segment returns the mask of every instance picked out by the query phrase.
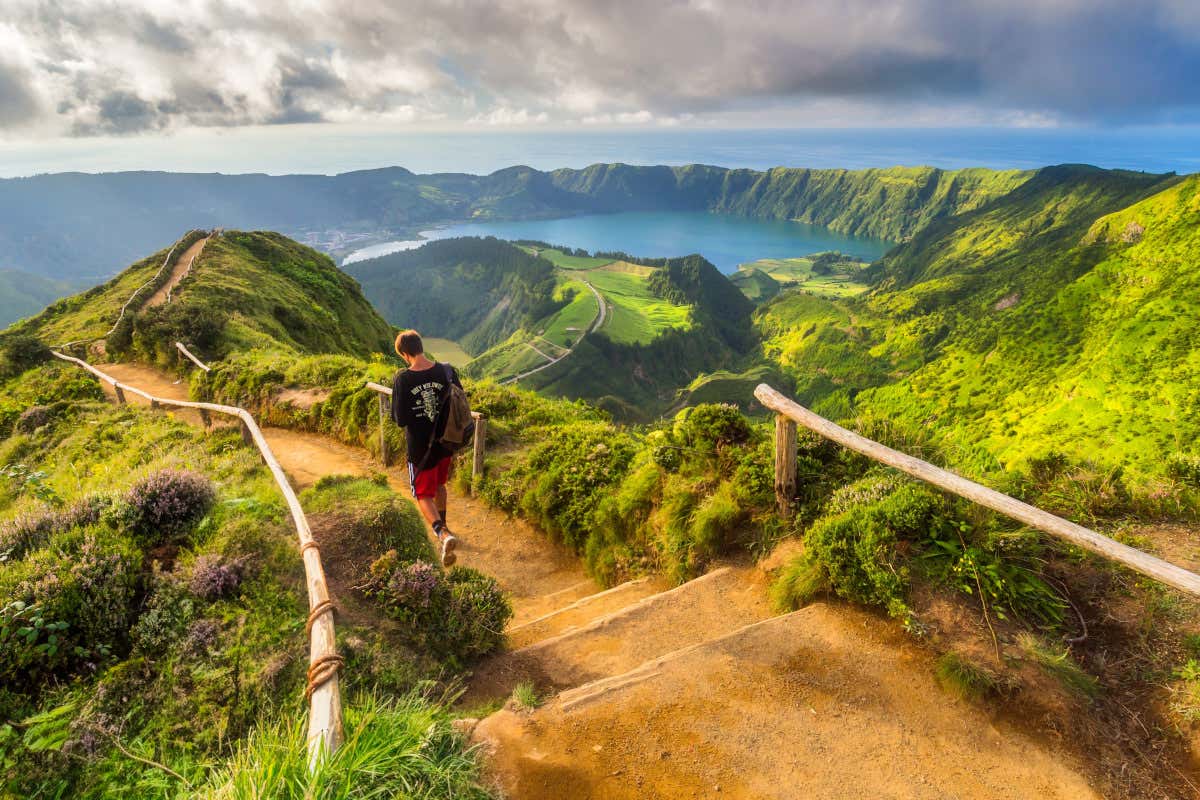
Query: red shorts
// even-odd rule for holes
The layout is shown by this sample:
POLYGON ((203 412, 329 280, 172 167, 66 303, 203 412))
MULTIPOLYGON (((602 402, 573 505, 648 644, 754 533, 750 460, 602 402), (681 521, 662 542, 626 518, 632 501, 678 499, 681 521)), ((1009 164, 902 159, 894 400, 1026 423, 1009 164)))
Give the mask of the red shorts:
POLYGON ((449 477, 452 460, 452 456, 447 456, 436 463, 417 472, 414 463, 408 463, 410 483, 415 498, 432 498, 436 496, 439 488, 445 485, 449 477))

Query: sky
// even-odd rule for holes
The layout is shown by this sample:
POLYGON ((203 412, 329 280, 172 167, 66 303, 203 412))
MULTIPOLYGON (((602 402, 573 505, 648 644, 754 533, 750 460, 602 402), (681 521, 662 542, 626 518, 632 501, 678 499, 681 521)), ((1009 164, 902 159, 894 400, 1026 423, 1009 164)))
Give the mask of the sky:
POLYGON ((777 128, 998 127, 1018 128, 1195 126, 1200 118, 1200 1, 1188 0, 586 0, 404 1, 376 0, 4 0, 0 7, 0 147, 53 167, 55 152, 86 152, 89 145, 135 154, 225 135, 224 144, 266 152, 297 140, 296 130, 316 131, 318 136, 441 131, 466 132, 777 128))

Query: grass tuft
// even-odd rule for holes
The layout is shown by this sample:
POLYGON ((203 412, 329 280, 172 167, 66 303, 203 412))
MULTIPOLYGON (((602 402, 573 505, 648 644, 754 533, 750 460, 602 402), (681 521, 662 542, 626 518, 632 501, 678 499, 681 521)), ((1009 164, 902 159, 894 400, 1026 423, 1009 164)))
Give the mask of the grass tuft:
POLYGON ((524 711, 532 711, 542 706, 545 702, 545 698, 539 695, 533 683, 528 681, 524 681, 517 684, 512 693, 512 700, 518 709, 524 711))
POLYGON ((938 680, 944 689, 964 700, 977 701, 997 691, 999 687, 997 677, 990 671, 972 662, 959 653, 947 652, 937 659, 935 671, 938 680))
POLYGON ((347 708, 344 745, 331 756, 322 757, 315 771, 309 772, 306 750, 305 719, 282 721, 254 730, 225 766, 214 773, 196 796, 209 800, 281 800, 293 798, 319 798, 323 800, 363 800, 367 798, 408 797, 426 800, 484 800, 490 796, 479 782, 479 768, 474 753, 464 747, 460 736, 452 728, 448 713, 416 694, 386 701, 368 694, 347 708))
POLYGON ((1097 679, 1083 670, 1072 658, 1069 651, 1064 647, 1052 645, 1035 635, 1027 632, 1023 632, 1017 635, 1017 643, 1023 653, 1047 674, 1055 678, 1066 688, 1073 693, 1091 699, 1098 697, 1101 688, 1097 679))
POLYGON ((772 585, 770 591, 772 603, 777 610, 784 612, 795 610, 807 604, 816 596, 829 588, 827 576, 822 567, 803 556, 799 556, 788 563, 781 571, 779 576, 772 585))

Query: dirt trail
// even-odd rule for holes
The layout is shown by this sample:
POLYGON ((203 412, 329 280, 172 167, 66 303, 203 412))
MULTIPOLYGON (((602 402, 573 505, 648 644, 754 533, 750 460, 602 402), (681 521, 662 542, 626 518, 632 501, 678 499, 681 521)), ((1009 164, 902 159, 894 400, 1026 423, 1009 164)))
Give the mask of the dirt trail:
POLYGON ((173 266, 172 271, 167 281, 144 304, 143 308, 151 308, 161 305, 166 302, 168 297, 172 291, 189 271, 194 261, 202 251, 207 241, 207 237, 201 239, 194 243, 178 258, 173 266))
MULTIPOLYGON (((765 575, 751 567, 724 568, 673 590, 657 581, 636 582, 601 594, 572 556, 520 521, 510 519, 473 498, 452 493, 448 523, 461 538, 460 562, 492 574, 514 598, 513 647, 478 666, 470 691, 474 703, 503 699, 518 680, 531 680, 549 701, 535 712, 509 706, 481 721, 473 733, 489 754, 490 775, 504 796, 523 800, 737 798, 893 798, 903 800, 1098 797, 1070 757, 992 719, 980 708, 954 700, 936 684, 931 657, 898 632, 892 623, 848 608, 817 606, 775 617, 766 602, 765 575)), ((280 463, 299 489, 328 474, 372 474, 381 470, 366 452, 311 434, 271 428, 264 432, 280 463)), ((186 397, 187 385, 140 365, 106 365, 116 378, 164 397, 186 397)), ((409 490, 403 469, 386 470, 389 484, 399 492, 409 490)), ((331 579, 349 570, 337 560, 358 556, 329 551, 331 579)))
MULTIPOLYGON (((512 598, 515 615, 513 625, 519 625, 600 590, 570 553, 524 523, 491 508, 479 500, 451 489, 447 522, 460 540, 457 563, 479 569, 495 577, 512 598)), ((336 474, 367 475, 385 472, 392 490, 405 494, 410 492, 405 466, 396 466, 386 470, 365 451, 320 435, 267 427, 263 435, 295 488, 308 488, 323 476, 336 474)), ((135 364, 108 364, 101 369, 122 382, 167 399, 188 399, 188 385, 153 368, 135 364)), ((201 423, 198 412, 178 409, 169 412, 198 427, 201 423)), ((143 405, 147 402, 130 392, 127 397, 131 403, 143 405)), ((338 565, 326 565, 332 572, 338 565)))

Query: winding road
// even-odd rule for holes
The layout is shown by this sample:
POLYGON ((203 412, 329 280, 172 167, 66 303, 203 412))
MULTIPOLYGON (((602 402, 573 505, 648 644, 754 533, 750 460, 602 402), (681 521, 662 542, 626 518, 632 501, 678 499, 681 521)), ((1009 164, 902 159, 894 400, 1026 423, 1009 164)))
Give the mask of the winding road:
POLYGON ((589 282, 581 278, 579 279, 591 290, 596 299, 598 307, 597 316, 588 330, 560 356, 552 359, 533 345, 526 343, 531 349, 550 360, 537 367, 507 379, 500 381, 500 385, 508 385, 541 371, 557 363, 570 355, 587 333, 594 333, 603 325, 607 314, 607 305, 603 297, 589 282))

